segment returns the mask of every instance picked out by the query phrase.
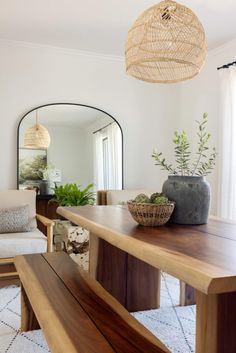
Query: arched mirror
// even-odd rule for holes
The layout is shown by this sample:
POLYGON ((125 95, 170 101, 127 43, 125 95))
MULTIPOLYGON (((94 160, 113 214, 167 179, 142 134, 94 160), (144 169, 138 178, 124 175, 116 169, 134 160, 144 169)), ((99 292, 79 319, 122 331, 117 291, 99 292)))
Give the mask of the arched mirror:
POLYGON ((55 183, 63 185, 67 183, 75 183, 83 188, 92 183, 94 186, 94 191, 101 189, 122 189, 123 185, 123 142, 122 131, 117 121, 109 114, 95 107, 79 104, 61 103, 59 104, 51 104, 38 107, 25 114, 21 120, 18 127, 18 159, 17 178, 18 188, 22 189, 26 189, 34 188, 38 190, 42 180, 49 179, 52 187, 55 183))

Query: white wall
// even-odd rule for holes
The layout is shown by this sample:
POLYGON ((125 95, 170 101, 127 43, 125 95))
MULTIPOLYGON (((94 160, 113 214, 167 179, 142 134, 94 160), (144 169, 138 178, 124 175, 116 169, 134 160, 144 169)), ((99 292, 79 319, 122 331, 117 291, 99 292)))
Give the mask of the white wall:
MULTIPOLYGON (((209 113, 208 129, 212 136, 212 146, 218 147, 219 136, 221 132, 219 128, 219 121, 220 117, 219 108, 220 104, 219 73, 216 68, 220 66, 236 60, 236 39, 216 49, 211 51, 208 55, 206 63, 201 73, 193 79, 182 83, 178 85, 181 93, 179 117, 180 125, 188 132, 191 141, 196 140, 194 134, 195 124, 195 120, 201 118, 204 111, 209 113)), ((218 166, 216 162, 216 167, 211 175, 207 178, 211 184, 212 194, 212 213, 216 215, 218 180, 218 166)))
MULTIPOLYGON (((39 105, 55 102, 72 102, 93 105, 106 111, 115 117, 122 127, 124 136, 124 187, 129 188, 145 187, 159 190, 168 173, 159 170, 154 164, 151 158, 152 148, 156 147, 165 154, 167 159, 172 159, 173 151, 172 136, 175 129, 185 129, 190 136, 190 141, 195 140, 194 133, 194 121, 200 118, 204 111, 209 112, 209 130, 212 134, 212 144, 218 146, 219 94, 219 84, 217 66, 235 60, 236 40, 209 53, 206 63, 201 73, 193 79, 179 84, 170 85, 150 84, 133 79, 126 75, 123 59, 60 49, 14 42, 0 41, 0 100, 0 189, 16 188, 16 148, 17 126, 20 119, 27 111, 39 105)), ((215 213, 217 193, 217 167, 209 178, 212 188, 212 212, 215 213)))
POLYGON ((93 175, 92 171, 88 168, 88 164, 89 152, 86 147, 87 142, 87 138, 85 134, 83 129, 68 128, 62 127, 56 127, 48 126, 48 129, 51 139, 53 142, 48 150, 48 162, 50 163, 62 172, 61 184, 71 183, 75 183, 82 186, 84 188, 88 183, 92 183, 93 179, 93 175))
POLYGON ((16 156, 17 126, 21 117, 30 109, 43 104, 55 102, 68 102, 81 103, 95 106, 106 111, 115 117, 122 127, 124 136, 124 184, 126 188, 146 187, 159 190, 167 174, 155 167, 151 158, 152 149, 156 146, 168 156, 172 155, 172 146, 171 142, 173 130, 178 127, 179 107, 179 97, 180 91, 173 85, 150 84, 128 77, 125 72, 125 66, 123 60, 115 58, 60 49, 14 42, 0 41, 0 95, 1 99, 0 110, 0 189, 16 188, 16 156))

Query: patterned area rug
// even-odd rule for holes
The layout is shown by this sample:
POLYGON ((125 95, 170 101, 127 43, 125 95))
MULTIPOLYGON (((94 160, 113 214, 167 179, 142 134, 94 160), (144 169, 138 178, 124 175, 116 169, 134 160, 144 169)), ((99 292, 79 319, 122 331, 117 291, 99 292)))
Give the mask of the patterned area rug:
POLYGON ((0 353, 43 353, 50 352, 44 337, 41 330, 38 330, 25 333, 20 333, 19 329, 20 327, 20 287, 11 286, 0 289, 0 353))
MULTIPOLYGON (((166 274, 162 275, 161 292, 161 308, 158 310, 151 310, 133 313, 134 317, 150 330, 154 334, 158 336, 168 347, 174 353, 194 353, 195 329, 195 306, 182 307, 178 307, 179 299, 179 281, 166 274)), ((33 331, 25 333, 20 333, 20 288, 12 286, 0 289, 0 353, 43 353, 50 352, 41 330, 33 331)))
POLYGON ((162 274, 161 287, 161 308, 157 310, 150 310, 133 313, 134 317, 150 330, 155 335, 174 353, 195 353, 195 339, 196 317, 196 306, 179 307, 179 280, 176 279, 166 274, 162 274))

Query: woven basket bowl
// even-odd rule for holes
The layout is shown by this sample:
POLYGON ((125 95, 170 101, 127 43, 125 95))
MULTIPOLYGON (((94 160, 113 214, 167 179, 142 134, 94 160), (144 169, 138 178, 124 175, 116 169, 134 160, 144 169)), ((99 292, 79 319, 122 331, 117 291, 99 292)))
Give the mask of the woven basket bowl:
POLYGON ((134 220, 140 224, 140 225, 147 226, 160 226, 165 224, 169 219, 173 211, 175 206, 174 202, 169 202, 168 204, 158 205, 160 204, 144 203, 139 203, 132 201, 128 201, 127 204, 128 204, 128 208, 134 220))

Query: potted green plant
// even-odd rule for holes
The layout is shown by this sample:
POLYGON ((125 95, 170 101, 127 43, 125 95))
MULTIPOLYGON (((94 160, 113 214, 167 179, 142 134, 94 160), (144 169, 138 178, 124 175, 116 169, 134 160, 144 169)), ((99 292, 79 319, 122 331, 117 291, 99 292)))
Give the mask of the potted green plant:
POLYGON ((70 183, 70 184, 61 185, 59 186, 55 185, 54 192, 54 194, 50 202, 55 202, 60 206, 76 206, 93 205, 95 201, 94 193, 91 190, 93 186, 93 184, 89 184, 85 189, 81 189, 78 185, 74 183, 70 183))
POLYGON ((163 183, 162 191, 168 198, 174 201, 176 205, 173 213, 171 217, 171 222, 181 224, 202 224, 207 223, 210 204, 210 188, 209 183, 205 180, 205 176, 209 174, 214 169, 216 158, 216 150, 214 146, 211 150, 209 147, 209 141, 211 136, 206 130, 206 126, 208 119, 208 114, 204 113, 201 121, 197 121, 197 132, 198 140, 197 149, 195 157, 192 157, 190 146, 186 133, 183 130, 180 134, 175 130, 173 142, 175 146, 174 152, 175 156, 176 166, 167 163, 163 155, 155 150, 152 155, 156 165, 160 166, 162 170, 167 170, 170 174, 167 180, 163 183))
MULTIPOLYGON (((60 249, 62 245, 62 240, 66 245, 66 249, 69 254, 73 253, 73 255, 77 254, 81 254, 85 255, 88 251, 89 236, 89 232, 85 229, 77 225, 69 224, 68 225, 68 221, 62 220, 56 220, 55 232, 57 232, 57 245, 60 249)), ((58 186, 55 183, 54 194, 52 198, 48 203, 58 206, 76 206, 93 205, 95 201, 94 192, 91 191, 93 184, 89 184, 83 189, 78 185, 74 183, 67 184, 58 186)), ((79 262, 83 263, 83 255, 79 262)))

